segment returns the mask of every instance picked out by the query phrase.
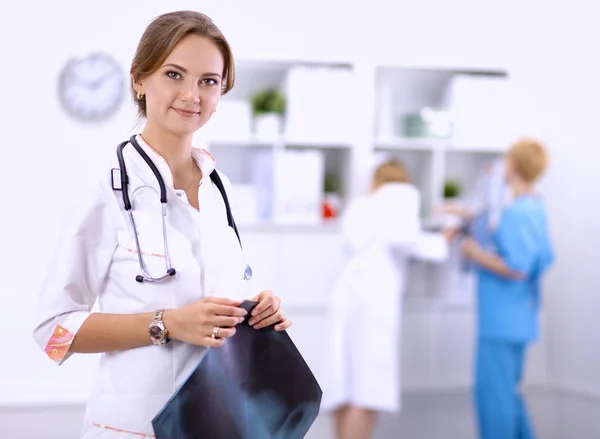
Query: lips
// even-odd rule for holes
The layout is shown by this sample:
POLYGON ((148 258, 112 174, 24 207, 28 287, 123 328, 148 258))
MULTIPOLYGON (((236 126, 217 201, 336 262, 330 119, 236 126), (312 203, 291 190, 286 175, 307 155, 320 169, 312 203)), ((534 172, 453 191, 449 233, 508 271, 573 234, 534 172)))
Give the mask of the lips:
POLYGON ((188 118, 193 118, 199 115, 200 113, 197 111, 187 110, 171 107, 176 113, 183 117, 188 118))

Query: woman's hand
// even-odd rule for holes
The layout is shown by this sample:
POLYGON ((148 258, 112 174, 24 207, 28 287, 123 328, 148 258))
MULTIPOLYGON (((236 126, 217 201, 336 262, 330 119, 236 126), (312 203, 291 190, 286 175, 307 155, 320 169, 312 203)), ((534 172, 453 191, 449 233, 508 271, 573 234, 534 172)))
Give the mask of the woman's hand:
POLYGON ((478 256, 481 252, 481 248, 474 239, 470 237, 467 237, 463 239, 461 246, 461 251, 464 257, 468 258, 468 259, 476 261, 478 256))
POLYGON ((450 203, 446 203, 438 208, 438 214, 445 214, 457 216, 463 219, 472 219, 474 216, 474 212, 465 207, 458 205, 450 203))
POLYGON ((263 291, 250 300, 259 302, 253 310, 252 312, 252 316, 248 323, 256 329, 260 329, 266 327, 276 324, 274 328, 277 331, 283 331, 291 326, 291 321, 285 318, 280 307, 281 298, 274 296, 272 291, 263 291))
POLYGON ((447 243, 450 244, 457 238, 461 235, 461 229, 457 227, 450 227, 442 230, 441 232, 447 243))
POLYGON ((222 298, 206 297, 177 309, 165 310, 163 314, 163 320, 168 331, 168 337, 182 342, 200 346, 213 347, 219 347, 223 345, 226 339, 233 336, 236 331, 235 326, 243 321, 247 311, 238 307, 242 302, 222 298), (219 328, 216 335, 213 339, 215 328, 219 328))

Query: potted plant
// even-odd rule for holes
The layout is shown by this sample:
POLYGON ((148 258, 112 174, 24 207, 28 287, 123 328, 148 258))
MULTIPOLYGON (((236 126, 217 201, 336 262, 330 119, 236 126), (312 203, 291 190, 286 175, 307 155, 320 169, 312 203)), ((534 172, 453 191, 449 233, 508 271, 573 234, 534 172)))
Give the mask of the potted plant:
POLYGON ((458 213, 460 210, 460 204, 458 200, 462 191, 461 184, 455 180, 446 180, 444 183, 443 190, 444 204, 442 208, 442 223, 444 227, 458 227, 462 221, 461 217, 458 213))
POLYGON ((262 139, 274 140, 280 136, 282 129, 283 119, 285 112, 286 102, 285 95, 277 89, 270 88, 257 91, 251 97, 254 122, 254 134, 257 138, 262 139))
POLYGON ((460 196, 461 190, 461 186, 459 182, 454 180, 446 180, 444 184, 443 194, 446 201, 455 200, 460 196))
POLYGON ((323 217, 325 220, 337 218, 339 216, 341 207, 341 195, 340 180, 337 174, 330 173, 326 173, 324 179, 324 184, 323 213, 323 217))

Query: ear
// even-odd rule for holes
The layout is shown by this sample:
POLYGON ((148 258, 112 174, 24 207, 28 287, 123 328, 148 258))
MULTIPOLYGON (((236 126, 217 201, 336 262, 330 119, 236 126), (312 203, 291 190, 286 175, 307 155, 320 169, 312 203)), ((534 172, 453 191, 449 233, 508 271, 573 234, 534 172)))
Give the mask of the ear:
POLYGON ((143 86, 141 81, 138 81, 136 82, 134 77, 133 74, 130 74, 131 82, 133 88, 136 92, 137 93, 142 92, 143 94, 143 86))

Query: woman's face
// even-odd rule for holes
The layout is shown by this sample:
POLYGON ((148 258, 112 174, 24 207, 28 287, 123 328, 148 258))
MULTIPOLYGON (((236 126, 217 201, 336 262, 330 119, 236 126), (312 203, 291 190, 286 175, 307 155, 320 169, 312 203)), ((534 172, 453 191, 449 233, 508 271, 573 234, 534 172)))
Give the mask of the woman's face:
POLYGON ((177 44, 161 66, 153 74, 140 80, 136 87, 136 91, 141 91, 145 96, 146 101, 147 123, 178 137, 190 136, 207 122, 215 111, 221 96, 224 61, 221 53, 216 44, 206 38, 195 35, 188 35, 177 44))

